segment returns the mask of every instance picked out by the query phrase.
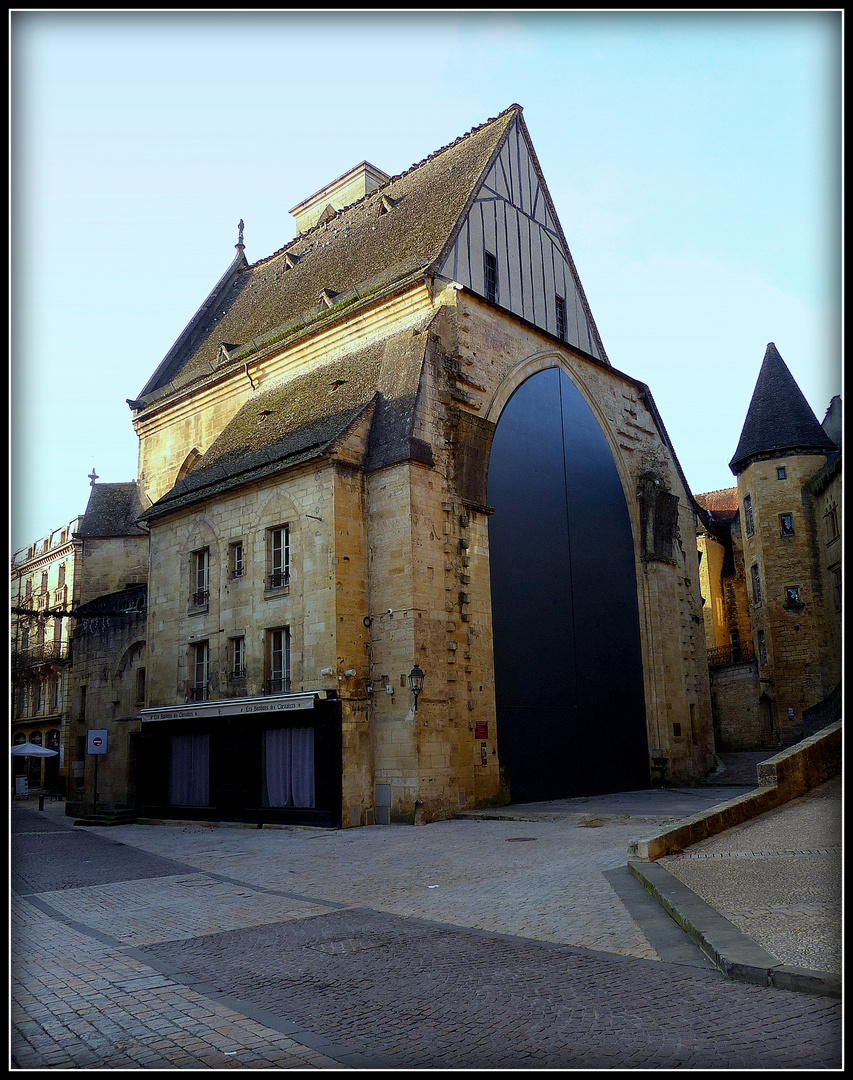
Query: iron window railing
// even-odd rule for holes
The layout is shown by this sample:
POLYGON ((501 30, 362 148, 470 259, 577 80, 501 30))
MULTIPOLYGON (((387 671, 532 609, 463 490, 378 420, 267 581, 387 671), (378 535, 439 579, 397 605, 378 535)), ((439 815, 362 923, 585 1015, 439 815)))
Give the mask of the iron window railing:
POLYGON ((734 644, 708 649, 708 664, 711 669, 741 663, 749 662, 755 659, 754 647, 751 641, 743 641, 738 644, 734 644))

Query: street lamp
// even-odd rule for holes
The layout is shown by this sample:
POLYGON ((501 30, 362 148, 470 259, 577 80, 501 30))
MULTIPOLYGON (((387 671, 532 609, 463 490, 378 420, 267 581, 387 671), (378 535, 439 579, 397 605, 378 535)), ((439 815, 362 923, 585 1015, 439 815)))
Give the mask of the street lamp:
POLYGON ((415 698, 415 702, 414 711, 417 712, 418 697, 423 688, 425 674, 416 663, 408 677, 411 690, 415 698))

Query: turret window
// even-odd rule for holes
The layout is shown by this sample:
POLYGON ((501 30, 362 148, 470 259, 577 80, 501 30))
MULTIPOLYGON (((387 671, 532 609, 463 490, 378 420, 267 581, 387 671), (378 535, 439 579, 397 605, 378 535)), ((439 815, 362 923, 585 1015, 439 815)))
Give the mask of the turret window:
POLYGON ((780 515, 780 524, 781 536, 785 537, 794 535, 794 527, 792 514, 788 513, 780 515))
POLYGON ((757 605, 761 604, 762 600, 760 577, 759 569, 757 564, 753 564, 750 569, 753 598, 753 603, 757 605))
POLYGON ((781 480, 785 480, 787 476, 786 470, 786 466, 778 466, 776 470, 777 475, 777 479, 781 480))
POLYGON ((754 520, 751 496, 747 494, 744 496, 743 503, 745 526, 747 535, 753 535, 754 531, 754 520))

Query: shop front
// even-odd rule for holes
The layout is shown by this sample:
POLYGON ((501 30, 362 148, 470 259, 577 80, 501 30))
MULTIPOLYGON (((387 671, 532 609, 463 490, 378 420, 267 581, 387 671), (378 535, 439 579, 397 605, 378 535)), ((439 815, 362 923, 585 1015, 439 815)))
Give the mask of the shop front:
POLYGON ((341 823, 341 718, 339 701, 317 692, 219 701, 141 710, 142 728, 135 751, 137 802, 146 817, 339 827, 341 823))

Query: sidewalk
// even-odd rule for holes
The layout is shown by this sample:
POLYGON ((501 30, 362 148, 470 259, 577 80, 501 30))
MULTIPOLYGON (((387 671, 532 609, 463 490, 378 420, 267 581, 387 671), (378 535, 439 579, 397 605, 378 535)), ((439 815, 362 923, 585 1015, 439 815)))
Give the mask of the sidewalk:
MULTIPOLYGON (((841 996, 841 890, 842 852, 841 777, 837 777, 793 801, 657 861, 628 858, 630 871, 722 972, 737 980, 832 996, 841 996)), ((578 824, 595 825, 627 820, 637 825, 637 840, 660 831, 643 827, 661 813, 686 818, 757 788, 757 764, 773 755, 769 752, 721 755, 724 765, 715 784, 700 787, 644 791, 515 806, 465 815, 533 821, 577 818, 578 824)))

